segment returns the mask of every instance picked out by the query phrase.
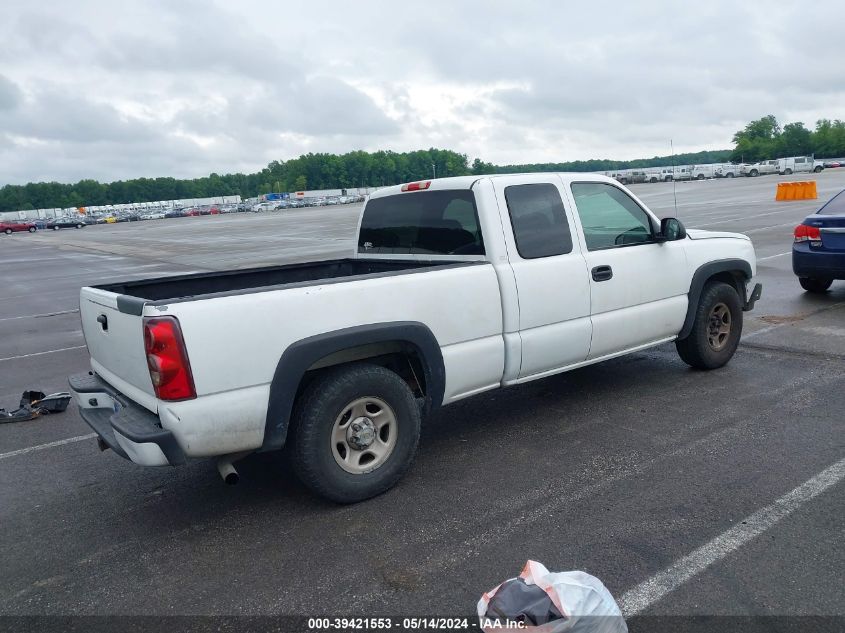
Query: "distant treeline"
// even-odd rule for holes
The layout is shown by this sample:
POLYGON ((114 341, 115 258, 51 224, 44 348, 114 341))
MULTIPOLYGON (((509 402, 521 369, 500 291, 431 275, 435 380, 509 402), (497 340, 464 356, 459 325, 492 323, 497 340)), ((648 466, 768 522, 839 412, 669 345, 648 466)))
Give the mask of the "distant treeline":
POLYGON ((790 123, 781 128, 774 116, 769 115, 749 124, 734 136, 735 149, 660 156, 626 161, 595 160, 499 166, 476 159, 470 162, 467 156, 450 150, 432 149, 398 153, 390 151, 365 152, 357 151, 342 154, 310 153, 288 161, 274 161, 256 174, 215 174, 196 179, 144 178, 104 183, 89 179, 70 184, 53 182, 3 186, 0 190, 0 211, 58 208, 238 195, 244 198, 253 197, 263 193, 381 186, 428 178, 490 173, 557 171, 605 171, 617 169, 659 167, 673 164, 699 164, 730 161, 752 162, 782 156, 813 154, 820 158, 845 156, 845 122, 820 120, 812 133, 801 123, 790 123))
POLYGON ((731 162, 755 162, 783 157, 813 155, 817 158, 836 158, 845 157, 845 121, 822 119, 817 121, 815 131, 810 131, 800 122, 785 124, 782 129, 775 116, 769 115, 749 123, 743 130, 735 133, 733 140, 735 148, 730 155, 731 162))

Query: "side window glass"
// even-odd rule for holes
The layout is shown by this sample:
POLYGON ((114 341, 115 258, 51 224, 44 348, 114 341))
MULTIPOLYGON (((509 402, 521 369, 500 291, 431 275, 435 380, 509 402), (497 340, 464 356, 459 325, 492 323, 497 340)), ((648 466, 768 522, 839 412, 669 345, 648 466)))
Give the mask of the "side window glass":
POLYGON ((518 252, 522 258, 527 259, 546 257, 569 253, 573 250, 570 230, 561 198, 556 186, 549 183, 532 184, 507 186, 504 191, 518 252))
POLYGON ((647 214, 633 199, 620 189, 605 183, 573 183, 571 187, 585 236, 587 247, 590 251, 636 244, 649 243, 653 241, 653 233, 651 223, 647 214))

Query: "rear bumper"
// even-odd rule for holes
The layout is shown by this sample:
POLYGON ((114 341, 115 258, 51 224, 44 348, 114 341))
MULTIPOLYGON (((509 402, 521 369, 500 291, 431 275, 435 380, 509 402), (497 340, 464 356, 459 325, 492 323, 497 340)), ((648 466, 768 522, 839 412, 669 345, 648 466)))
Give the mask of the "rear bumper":
POLYGON ((794 245, 792 253, 792 263, 793 271, 798 277, 813 278, 824 278, 841 280, 845 279, 845 252, 836 252, 813 250, 805 243, 794 245))
POLYGON ((185 463, 186 457, 172 433, 162 428, 158 416, 128 399, 93 373, 72 375, 69 379, 70 389, 78 404, 81 417, 97 433, 102 447, 110 448, 123 457, 143 466, 156 466, 177 465, 185 463))

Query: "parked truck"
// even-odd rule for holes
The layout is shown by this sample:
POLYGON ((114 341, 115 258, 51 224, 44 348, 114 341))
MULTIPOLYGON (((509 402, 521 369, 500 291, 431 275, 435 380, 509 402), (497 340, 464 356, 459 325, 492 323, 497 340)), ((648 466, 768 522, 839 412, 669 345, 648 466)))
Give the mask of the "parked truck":
POLYGON ((756 177, 762 175, 779 174, 779 166, 777 160, 767 160, 751 164, 745 165, 741 168, 741 174, 750 177, 756 177))
POLYGON ((360 215, 356 252, 346 259, 111 283, 81 289, 80 314, 92 370, 69 378, 83 418, 98 434, 100 446, 146 467, 178 464, 213 457, 227 482, 238 479, 233 462, 252 452, 284 450, 299 478, 314 492, 340 503, 356 502, 388 490, 408 470, 417 448, 422 421, 429 411, 490 390, 524 383, 673 341, 683 361, 702 370, 721 367, 735 354, 744 316, 760 295, 754 249, 748 236, 686 229, 676 218, 659 218, 614 179, 596 174, 542 174, 447 178, 386 188, 371 194, 360 215))
POLYGON ((781 158, 777 160, 777 167, 779 175, 790 175, 794 173, 808 173, 812 172, 819 173, 824 169, 823 165, 816 162, 812 156, 800 156, 794 157, 781 158))

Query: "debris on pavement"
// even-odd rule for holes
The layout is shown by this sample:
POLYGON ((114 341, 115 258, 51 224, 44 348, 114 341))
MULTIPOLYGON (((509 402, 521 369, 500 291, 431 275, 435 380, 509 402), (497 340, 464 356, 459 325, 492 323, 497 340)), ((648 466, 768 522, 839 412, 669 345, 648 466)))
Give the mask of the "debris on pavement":
POLYGON ((28 390, 23 392, 17 409, 10 411, 0 407, 0 423, 8 423, 32 420, 43 415, 58 413, 65 411, 72 396, 67 392, 59 392, 48 395, 38 390, 28 390))
POLYGON ((477 612, 481 628, 486 631, 496 631, 518 627, 522 630, 550 633, 627 633, 628 629, 620 610, 613 597, 600 580, 582 571, 553 573, 540 563, 529 559, 518 578, 509 579, 482 596, 477 605, 477 612))

